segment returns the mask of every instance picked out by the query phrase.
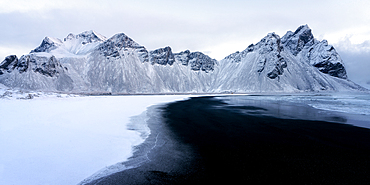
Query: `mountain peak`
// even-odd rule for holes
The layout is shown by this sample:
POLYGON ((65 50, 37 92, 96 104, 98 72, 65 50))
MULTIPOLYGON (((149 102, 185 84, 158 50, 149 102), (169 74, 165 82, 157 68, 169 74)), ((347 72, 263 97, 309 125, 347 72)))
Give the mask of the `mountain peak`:
POLYGON ((141 47, 141 45, 140 45, 132 39, 125 34, 123 33, 120 33, 116 34, 112 37, 105 41, 111 43, 112 43, 116 46, 120 48, 125 47, 126 49, 126 47, 130 48, 141 47))
MULTIPOLYGON (((123 33, 118 33, 113 36, 99 45, 97 49, 102 52, 104 56, 108 56, 115 57, 119 56, 119 51, 123 48, 129 48, 138 49, 145 54, 147 54, 145 47, 140 45, 132 39, 125 34, 123 33)), ((143 57, 146 58, 148 57, 143 57)))
POLYGON ((69 40, 76 39, 82 39, 84 43, 83 44, 91 43, 96 42, 103 41, 107 40, 106 37, 98 33, 93 30, 89 30, 91 31, 85 31, 77 35, 75 35, 72 33, 68 34, 66 38, 64 38, 64 42, 65 42, 69 40))
POLYGON ((64 42, 68 41, 69 40, 75 39, 76 36, 72 33, 70 33, 70 35, 69 33, 65 39, 64 37, 64 42))
POLYGON ((274 33, 270 33, 262 39, 261 40, 261 41, 257 43, 255 47, 257 48, 261 48, 260 53, 263 54, 271 52, 271 51, 275 51, 280 52, 281 48, 281 41, 280 36, 276 34, 273 32, 274 33))
POLYGON ((283 36, 281 40, 283 44, 292 54, 296 56, 304 47, 309 47, 313 45, 315 41, 312 33, 310 27, 309 29, 308 25, 303 25, 299 27, 298 27, 296 31, 294 33, 290 31, 289 31, 283 36))
POLYGON ((86 31, 81 33, 76 36, 76 39, 80 39, 79 38, 83 39, 82 45, 83 44, 92 43, 101 41, 105 41, 106 39, 107 38, 102 35, 92 30, 88 31, 86 31))
POLYGON ((31 51, 31 53, 40 52, 48 52, 54 49, 62 44, 62 41, 60 39, 56 38, 49 37, 45 37, 42 42, 40 46, 35 49, 31 51))
POLYGON ((311 31, 311 30, 307 24, 306 25, 302 25, 298 27, 294 33, 295 34, 306 32, 307 30, 311 31))

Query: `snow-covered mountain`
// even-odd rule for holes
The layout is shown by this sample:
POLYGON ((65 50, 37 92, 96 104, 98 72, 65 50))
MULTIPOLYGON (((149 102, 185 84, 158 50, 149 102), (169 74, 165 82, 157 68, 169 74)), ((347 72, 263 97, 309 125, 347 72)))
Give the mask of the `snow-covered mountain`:
POLYGON ((281 38, 274 33, 270 33, 255 45, 251 45, 243 51, 234 53, 219 62, 220 64, 217 80, 213 89, 217 91, 223 91, 230 90, 240 92, 255 92, 278 91, 288 92, 301 91, 319 91, 330 90, 335 91, 353 89, 363 89, 347 79, 346 71, 343 62, 333 46, 329 45, 326 40, 319 41, 314 38, 309 27, 305 25, 299 27, 294 33, 289 31, 281 38))
POLYGON ((108 39, 92 30, 76 35, 70 34, 62 40, 55 38, 45 37, 40 46, 19 58, 14 55, 8 56, 0 65, 0 83, 12 88, 47 91, 99 93, 199 93, 210 92, 214 93, 225 92, 288 92, 362 90, 364 89, 348 79, 343 62, 333 46, 329 45, 326 40, 319 41, 314 38, 309 27, 305 25, 300 27, 294 32, 289 31, 281 38, 273 32, 269 34, 256 44, 252 44, 243 51, 231 54, 221 61, 217 61, 200 52, 192 52, 188 50, 178 53, 173 53, 171 47, 166 47, 150 51, 127 36, 123 33, 119 33, 108 39))

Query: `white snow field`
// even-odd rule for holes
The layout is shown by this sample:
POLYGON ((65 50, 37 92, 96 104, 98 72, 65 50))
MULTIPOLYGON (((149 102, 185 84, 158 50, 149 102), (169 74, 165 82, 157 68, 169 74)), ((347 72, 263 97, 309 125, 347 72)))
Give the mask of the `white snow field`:
POLYGON ((100 96, 78 97, 40 97, 28 100, 0 98, 0 185, 71 185, 76 184, 100 170, 104 168, 126 160, 132 155, 132 147, 143 142, 145 138, 141 137, 139 132, 126 128, 130 121, 130 117, 141 114, 150 105, 185 99, 189 95, 167 96, 100 96))

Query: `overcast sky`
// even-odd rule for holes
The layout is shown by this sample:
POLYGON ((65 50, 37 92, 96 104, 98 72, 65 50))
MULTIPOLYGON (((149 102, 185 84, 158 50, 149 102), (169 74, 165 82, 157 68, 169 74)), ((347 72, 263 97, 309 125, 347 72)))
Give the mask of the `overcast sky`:
POLYGON ((353 80, 363 85, 370 81, 370 0, 311 0, 307 1, 287 0, 261 0, 257 1, 239 0, 230 0, 226 1, 216 0, 135 0, 129 1, 123 0, 0 0, 0 60, 11 54, 22 55, 37 47, 45 36, 55 37, 62 39, 70 33, 76 34, 89 30, 93 30, 109 38, 115 34, 123 32, 140 44, 151 50, 170 45, 174 53, 188 49, 192 51, 200 51, 218 60, 234 52, 243 50, 249 45, 257 42, 269 33, 274 32, 282 37, 288 30, 294 31, 299 25, 308 24, 316 38, 320 40, 325 39, 334 46, 342 57, 346 65, 349 77, 353 80))

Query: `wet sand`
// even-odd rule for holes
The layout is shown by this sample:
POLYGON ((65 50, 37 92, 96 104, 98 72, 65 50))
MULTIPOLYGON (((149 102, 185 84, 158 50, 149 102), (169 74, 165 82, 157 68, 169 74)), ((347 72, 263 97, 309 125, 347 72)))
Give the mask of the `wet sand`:
POLYGON ((267 111, 267 107, 251 105, 231 106, 218 99, 211 97, 199 97, 184 101, 170 103, 162 107, 162 123, 148 124, 152 132, 148 139, 153 145, 146 156, 148 160, 139 167, 122 171, 94 181, 88 184, 202 184, 207 183, 218 184, 222 183, 233 184, 278 184, 367 184, 370 180, 370 129, 362 128, 340 123, 344 119, 338 119, 338 123, 333 122, 280 118, 262 113, 267 111))

